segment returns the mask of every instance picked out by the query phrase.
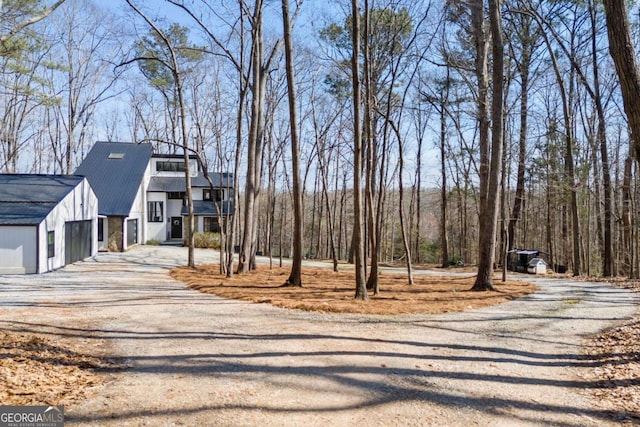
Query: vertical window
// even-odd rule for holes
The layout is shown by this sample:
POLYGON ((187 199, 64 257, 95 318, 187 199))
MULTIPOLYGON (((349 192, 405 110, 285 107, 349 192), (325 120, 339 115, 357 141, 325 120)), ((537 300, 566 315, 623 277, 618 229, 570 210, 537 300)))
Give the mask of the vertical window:
POLYGON ((163 202, 159 201, 149 201, 148 204, 148 222, 163 222, 163 202))
POLYGON ((47 239, 48 257, 51 258, 55 256, 55 231, 49 231, 47 234, 47 239))
POLYGON ((98 241, 104 241, 104 218, 98 218, 98 241))
POLYGON ((214 217, 203 217, 203 231, 206 232, 212 232, 216 233, 220 232, 220 228, 219 226, 218 219, 214 217))

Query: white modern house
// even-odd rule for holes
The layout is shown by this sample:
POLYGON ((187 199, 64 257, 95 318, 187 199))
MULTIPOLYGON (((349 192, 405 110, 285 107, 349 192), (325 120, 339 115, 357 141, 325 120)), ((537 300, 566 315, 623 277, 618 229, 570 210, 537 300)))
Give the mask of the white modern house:
POLYGON ((24 274, 48 272, 94 255, 97 251, 97 230, 98 200, 88 181, 83 176, 63 175, 0 174, 0 274, 24 274))
MULTIPOLYGON (((123 251, 135 244, 151 241, 181 243, 184 237, 185 218, 187 214, 185 167, 184 155, 155 154, 151 145, 117 142, 96 142, 76 172, 87 177, 99 198, 98 240, 99 250, 123 251)), ((196 231, 219 231, 220 221, 226 220, 232 212, 233 177, 230 173, 209 172, 210 183, 199 168, 197 160, 192 156, 189 164, 194 211, 196 219, 196 231)))

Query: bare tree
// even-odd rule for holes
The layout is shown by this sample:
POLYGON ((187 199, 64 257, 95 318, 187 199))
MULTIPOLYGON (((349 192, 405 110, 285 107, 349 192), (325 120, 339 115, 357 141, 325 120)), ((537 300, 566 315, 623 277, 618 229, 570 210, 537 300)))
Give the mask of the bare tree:
POLYGON ((502 156, 502 139, 503 113, 502 96, 504 72, 503 67, 503 43, 499 0, 489 0, 489 10, 493 60, 492 71, 493 92, 491 113, 493 126, 490 145, 489 140, 488 93, 487 57, 488 41, 485 31, 484 4, 482 0, 475 0, 471 3, 472 11, 472 20, 476 57, 476 75, 478 82, 478 116, 480 131, 480 206, 479 223, 481 227, 479 238, 478 274, 472 289, 478 291, 493 290, 493 267, 495 256, 495 247, 496 227, 498 208, 498 188, 502 156))
POLYGON ((621 0, 603 0, 605 8, 607 29, 609 38, 609 50, 615 65, 622 92, 624 107, 631 131, 636 153, 635 159, 640 161, 640 72, 632 39, 627 9, 627 1, 621 0))
POLYGON ((290 286, 302 286, 301 272, 302 270, 302 241, 303 227, 302 204, 302 194, 300 182, 299 149, 298 130, 296 102, 295 77, 293 59, 293 47, 291 33, 291 26, 288 0, 282 0, 282 7, 284 38, 287 85, 291 139, 293 192, 293 202, 294 222, 292 265, 290 276, 284 284, 290 286))
POLYGON ((368 300, 367 288, 365 281, 365 244, 362 231, 363 223, 362 171, 362 144, 361 121, 360 68, 359 64, 360 56, 360 14, 358 0, 351 0, 351 15, 352 23, 351 40, 352 46, 351 69, 353 100, 353 119, 354 161, 353 190, 354 205, 353 246, 355 253, 355 278, 356 284, 355 299, 368 300))
POLYGON ((151 61, 159 64, 170 72, 175 87, 178 103, 180 122, 181 139, 185 164, 185 179, 187 202, 187 229, 188 267, 195 267, 194 244, 194 231, 195 233, 193 198, 191 184, 190 158, 189 154, 190 150, 188 138, 186 112, 181 69, 178 60, 178 55, 169 36, 162 30, 143 12, 130 0, 126 0, 127 4, 151 27, 154 36, 157 36, 167 50, 168 58, 162 58, 158 56, 135 58, 128 62, 139 61, 151 61))
POLYGON ((113 68, 113 63, 119 63, 125 52, 120 41, 114 38, 113 26, 116 22, 110 21, 104 10, 86 1, 70 2, 60 9, 57 21, 57 31, 61 41, 57 49, 52 50, 52 61, 61 61, 54 83, 59 91, 61 102, 55 106, 55 113, 64 130, 57 153, 61 171, 65 173, 71 173, 75 166, 74 161, 76 156, 84 157, 84 150, 91 140, 90 134, 96 107, 116 95, 112 89, 123 72, 123 68, 113 68))

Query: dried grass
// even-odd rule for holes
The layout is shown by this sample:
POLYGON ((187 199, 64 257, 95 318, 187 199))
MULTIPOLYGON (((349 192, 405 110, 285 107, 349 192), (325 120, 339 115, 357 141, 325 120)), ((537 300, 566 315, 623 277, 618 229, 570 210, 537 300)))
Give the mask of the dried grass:
POLYGON ((304 267, 302 276, 303 288, 282 287, 290 272, 288 267, 270 269, 266 266, 261 266, 255 271, 228 279, 219 274, 219 266, 215 264, 199 266, 194 269, 186 267, 176 267, 171 272, 172 277, 201 292, 213 294, 226 298, 269 304, 283 308, 322 312, 349 313, 388 315, 416 313, 438 313, 457 312, 475 308, 497 304, 527 295, 537 290, 534 285, 518 281, 496 282, 497 292, 473 292, 469 290, 473 286, 474 277, 437 277, 416 275, 414 285, 408 285, 406 276, 394 274, 381 274, 380 279, 380 294, 370 296, 370 300, 365 302, 354 300, 354 275, 353 271, 334 272, 328 269, 304 267))

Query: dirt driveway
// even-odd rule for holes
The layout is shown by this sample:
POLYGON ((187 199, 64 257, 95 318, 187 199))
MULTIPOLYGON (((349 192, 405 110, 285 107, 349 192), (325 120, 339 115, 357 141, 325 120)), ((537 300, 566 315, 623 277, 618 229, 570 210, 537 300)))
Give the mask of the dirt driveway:
MULTIPOLYGON (((43 333, 60 340, 74 339, 88 351, 122 357, 128 368, 106 386, 97 388, 90 399, 65 408, 68 425, 125 426, 215 425, 296 426, 358 425, 495 426, 532 425, 593 426, 614 425, 608 413, 595 409, 583 390, 593 384, 583 376, 593 364, 581 357, 580 345, 584 338, 633 315, 638 301, 632 292, 600 283, 582 283, 546 279, 537 281, 542 290, 528 298, 488 308, 450 315, 407 315, 386 317, 306 313, 217 298, 192 291, 168 276, 168 268, 184 262, 187 251, 181 248, 139 247, 125 254, 101 254, 92 259, 43 276, 0 276, 0 327, 6 330, 43 333)), ((214 252, 196 252, 197 263, 213 262, 214 252)))

